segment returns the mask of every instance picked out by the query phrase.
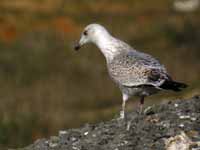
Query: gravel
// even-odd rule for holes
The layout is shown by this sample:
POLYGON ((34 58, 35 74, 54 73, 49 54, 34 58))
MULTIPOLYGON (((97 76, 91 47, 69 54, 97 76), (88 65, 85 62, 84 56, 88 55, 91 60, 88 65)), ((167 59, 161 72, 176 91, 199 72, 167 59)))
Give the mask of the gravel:
MULTIPOLYGON (((59 131, 58 136, 53 136, 48 139, 39 139, 32 144, 24 148, 18 149, 19 150, 167 150, 171 150, 170 148, 174 147, 174 145, 168 145, 174 143, 178 137, 182 135, 187 138, 189 145, 185 147, 189 148, 187 149, 200 150, 200 96, 195 96, 189 99, 183 99, 174 101, 159 105, 154 105, 145 110, 145 113, 140 115, 136 112, 132 112, 128 113, 126 120, 120 120, 116 118, 106 122, 101 122, 97 124, 87 124, 80 128, 74 129, 70 129, 59 131)), ((179 142, 179 148, 180 146, 180 140, 179 142)))

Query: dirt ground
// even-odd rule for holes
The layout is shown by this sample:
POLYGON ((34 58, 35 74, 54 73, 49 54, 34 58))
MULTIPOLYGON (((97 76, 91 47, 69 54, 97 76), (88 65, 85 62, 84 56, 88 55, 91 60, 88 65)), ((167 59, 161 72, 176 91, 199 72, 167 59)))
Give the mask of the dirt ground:
POLYGON ((107 122, 101 122, 97 124, 86 124, 83 128, 64 130, 59 132, 57 136, 53 136, 48 139, 40 139, 36 141, 31 145, 19 150, 165 150, 163 149, 172 150, 180 149, 185 150, 189 149, 196 150, 200 150, 200 96, 195 96, 190 99, 186 99, 178 100, 164 104, 151 106, 152 107, 145 108, 145 114, 140 115, 136 112, 132 112, 128 113, 126 121, 117 119, 117 117, 107 122), (181 149, 181 144, 185 145, 181 149))

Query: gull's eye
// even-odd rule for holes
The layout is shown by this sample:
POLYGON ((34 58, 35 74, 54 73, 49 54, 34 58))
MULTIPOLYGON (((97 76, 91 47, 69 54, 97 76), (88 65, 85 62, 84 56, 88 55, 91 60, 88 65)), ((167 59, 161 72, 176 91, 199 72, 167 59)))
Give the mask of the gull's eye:
POLYGON ((89 34, 87 33, 89 32, 85 31, 82 33, 86 36, 89 34))

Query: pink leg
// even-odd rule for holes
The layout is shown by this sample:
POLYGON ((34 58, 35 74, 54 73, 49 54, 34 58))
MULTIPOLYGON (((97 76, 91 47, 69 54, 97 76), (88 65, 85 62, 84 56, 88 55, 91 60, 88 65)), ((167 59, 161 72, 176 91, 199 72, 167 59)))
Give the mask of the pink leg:
POLYGON ((142 114, 143 110, 144 101, 144 97, 143 95, 140 99, 139 108, 139 114, 142 114))

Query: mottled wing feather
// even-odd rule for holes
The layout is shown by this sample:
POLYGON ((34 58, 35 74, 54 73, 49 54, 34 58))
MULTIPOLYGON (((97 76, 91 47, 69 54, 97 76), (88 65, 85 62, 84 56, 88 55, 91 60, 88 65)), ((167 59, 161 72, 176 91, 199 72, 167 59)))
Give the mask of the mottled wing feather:
POLYGON ((160 86, 168 77, 166 71, 166 69, 155 59, 151 56, 143 53, 140 53, 136 51, 132 51, 127 53, 118 55, 109 63, 108 62, 109 73, 111 77, 113 80, 121 85, 130 87, 132 86, 147 85, 160 86))

